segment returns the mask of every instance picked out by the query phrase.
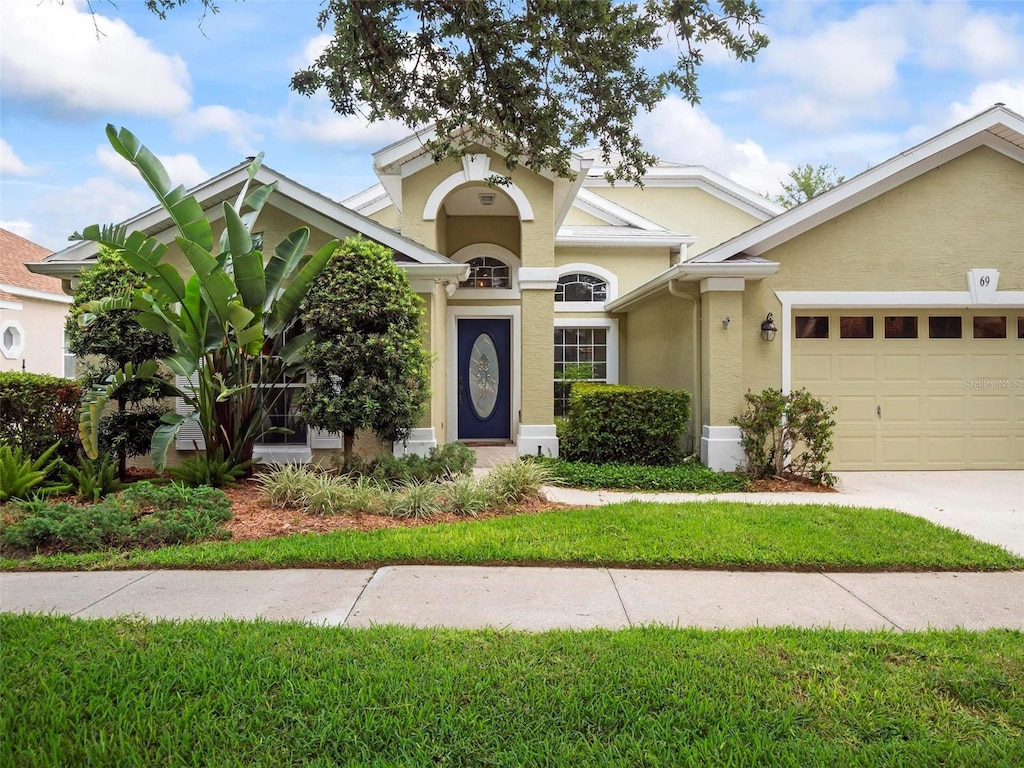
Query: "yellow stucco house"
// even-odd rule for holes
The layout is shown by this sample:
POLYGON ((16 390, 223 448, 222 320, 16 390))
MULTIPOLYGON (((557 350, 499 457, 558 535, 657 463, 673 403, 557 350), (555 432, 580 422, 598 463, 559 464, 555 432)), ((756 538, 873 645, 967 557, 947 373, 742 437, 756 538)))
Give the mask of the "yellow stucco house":
MULTIPOLYGON (((435 163, 416 135, 372 155, 380 184, 338 204, 264 166, 255 180, 280 184, 256 227, 270 243, 302 223, 312 227, 311 246, 357 233, 390 246, 426 305, 424 341, 434 357, 430 411, 398 454, 456 440, 514 442, 520 455, 558 455, 555 418, 564 406, 555 379, 568 365, 585 364, 595 380, 688 389, 694 396, 691 448, 715 469, 732 469, 742 462, 737 428, 730 426, 747 390, 806 387, 838 406, 835 469, 1024 469, 1024 118, 999 105, 793 209, 783 210, 707 168, 665 163, 649 170, 643 188, 608 185, 595 154, 580 154, 571 181, 519 167, 507 185, 488 185, 487 179, 503 167, 499 153, 484 147, 462 159, 435 163)), ((237 194, 246 174, 243 164, 194 188, 195 197, 215 216, 219 202, 237 194)), ((51 256, 35 270, 70 279, 95 256, 84 242, 51 256)), ((267 446, 265 456, 301 458, 338 444, 333 435, 296 433, 287 445, 267 446)), ((169 239, 166 217, 155 208, 127 223, 169 239)))

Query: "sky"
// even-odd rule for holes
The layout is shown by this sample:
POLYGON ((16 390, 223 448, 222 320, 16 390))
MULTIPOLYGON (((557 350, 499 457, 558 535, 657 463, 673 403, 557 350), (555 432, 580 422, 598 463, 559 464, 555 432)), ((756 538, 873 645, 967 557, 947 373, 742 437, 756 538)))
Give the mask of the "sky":
MULTIPOLYGON (((0 5, 0 226, 56 251, 66 246, 68 235, 90 224, 123 221, 155 203, 133 169, 110 149, 103 130, 108 123, 129 128, 164 162, 173 180, 190 187, 263 150, 268 166, 338 201, 375 184, 371 153, 408 134, 404 127, 335 115, 323 95, 307 98, 289 91, 290 75, 313 59, 325 42, 315 23, 320 2, 305 0, 218 0, 222 12, 201 20, 199 4, 172 11, 163 22, 145 10, 141 0, 92 0, 93 16, 85 0, 1 0, 0 5)), ((999 102, 1024 114, 1024 1, 969 2, 965 0, 850 2, 834 0, 763 0, 764 31, 772 41, 754 62, 735 62, 720 47, 708 46, 699 76, 701 102, 696 108, 674 95, 640 118, 637 127, 649 150, 665 160, 704 165, 760 193, 777 193, 790 170, 802 163, 833 165, 849 178, 999 102)), ((674 58, 672 41, 651 62, 674 58)))

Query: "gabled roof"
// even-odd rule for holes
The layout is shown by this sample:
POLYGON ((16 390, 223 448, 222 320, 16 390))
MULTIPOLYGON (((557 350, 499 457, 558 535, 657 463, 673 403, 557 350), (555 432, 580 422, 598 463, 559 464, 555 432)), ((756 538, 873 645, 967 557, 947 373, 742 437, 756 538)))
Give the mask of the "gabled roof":
MULTIPOLYGON (((406 261, 424 265, 451 266, 463 269, 463 265, 456 265, 445 257, 341 204, 332 200, 264 165, 256 172, 255 181, 264 185, 276 182, 278 186, 269 204, 294 215, 303 221, 332 235, 342 235, 346 231, 354 231, 392 249, 406 261)), ((218 214, 214 209, 223 201, 236 199, 247 177, 248 162, 244 162, 190 189, 204 210, 211 211, 211 218, 216 219, 218 214)), ((91 242, 78 242, 31 266, 36 273, 70 276, 72 272, 96 258, 97 246, 91 242)), ((168 230, 172 222, 162 207, 157 205, 124 222, 131 229, 141 230, 155 236, 168 230)))
POLYGON ((695 257, 692 262, 723 262, 739 255, 758 256, 931 170, 979 147, 986 146, 1024 163, 1024 117, 998 103, 991 108, 815 197, 750 230, 695 257))
POLYGON ((11 299, 30 297, 42 298, 34 294, 51 294, 63 301, 66 297, 62 290, 61 279, 34 274, 25 267, 26 263, 37 262, 51 254, 50 250, 0 227, 0 298, 11 299))

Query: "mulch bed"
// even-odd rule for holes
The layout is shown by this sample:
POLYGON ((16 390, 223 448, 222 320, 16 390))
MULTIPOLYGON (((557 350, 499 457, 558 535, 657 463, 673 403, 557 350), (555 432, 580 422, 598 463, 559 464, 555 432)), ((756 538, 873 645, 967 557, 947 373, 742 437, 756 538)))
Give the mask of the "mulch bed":
POLYGON ((753 492, 771 492, 775 493, 792 492, 833 493, 838 492, 836 488, 815 484, 805 479, 793 477, 777 476, 754 481, 750 489, 753 492))

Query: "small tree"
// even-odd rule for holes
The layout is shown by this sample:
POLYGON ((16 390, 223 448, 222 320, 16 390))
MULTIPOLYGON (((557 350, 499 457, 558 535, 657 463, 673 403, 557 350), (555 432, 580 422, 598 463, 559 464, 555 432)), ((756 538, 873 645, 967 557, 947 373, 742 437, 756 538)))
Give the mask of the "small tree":
MULTIPOLYGON (((102 384, 127 363, 138 364, 173 354, 174 348, 168 335, 144 329, 129 309, 113 310, 97 317, 95 321, 87 325, 79 324, 79 318, 87 303, 118 295, 128 295, 146 285, 143 275, 126 264, 116 251, 101 246, 95 266, 80 276, 66 324, 69 350, 80 357, 83 371, 79 378, 83 388, 90 389, 102 384)), ((131 381, 112 392, 117 404, 117 412, 103 417, 99 425, 101 449, 117 454, 119 476, 125 480, 127 458, 148 453, 152 434, 168 409, 159 402, 167 389, 166 377, 160 376, 153 379, 131 381)))
POLYGON ((411 288, 404 272, 394 263, 391 249, 361 238, 351 238, 343 242, 310 287, 302 309, 302 324, 312 339, 304 349, 305 362, 316 382, 305 390, 300 407, 301 416, 307 425, 344 435, 344 466, 351 467, 355 434, 359 429, 371 429, 383 440, 402 440, 420 418, 429 394, 429 359, 419 335, 423 303, 411 288))
POLYGON ((786 208, 791 208, 805 202, 845 181, 845 177, 839 174, 835 167, 827 164, 821 165, 816 168, 809 164, 804 164, 789 172, 789 177, 793 183, 782 183, 783 193, 769 197, 772 201, 786 208))

